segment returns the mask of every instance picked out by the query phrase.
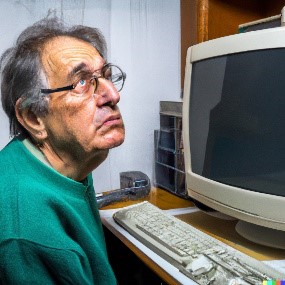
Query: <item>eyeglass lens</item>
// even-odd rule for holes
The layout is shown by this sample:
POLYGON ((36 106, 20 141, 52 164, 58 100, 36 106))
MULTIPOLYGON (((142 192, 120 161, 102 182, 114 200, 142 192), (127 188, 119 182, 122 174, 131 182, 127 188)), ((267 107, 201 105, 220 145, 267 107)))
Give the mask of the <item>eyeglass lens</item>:
POLYGON ((103 77, 108 80, 111 81, 117 90, 117 91, 121 91, 123 87, 126 75, 123 72, 118 66, 114 65, 108 65, 103 68, 102 73, 103 77))

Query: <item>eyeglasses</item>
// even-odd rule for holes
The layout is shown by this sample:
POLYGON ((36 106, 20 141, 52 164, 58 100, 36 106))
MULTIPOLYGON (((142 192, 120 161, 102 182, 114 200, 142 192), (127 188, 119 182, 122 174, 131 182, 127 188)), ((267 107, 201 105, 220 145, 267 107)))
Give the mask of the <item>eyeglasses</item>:
POLYGON ((99 78, 103 78, 111 82, 117 90, 118 92, 122 90, 126 77, 126 73, 125 73, 117 66, 109 63, 109 64, 104 65, 102 69, 101 70, 101 75, 93 75, 91 78, 87 79, 81 79, 79 80, 75 83, 71 85, 63 87, 52 89, 41 89, 41 93, 46 94, 70 90, 73 90, 75 94, 82 95, 90 91, 91 85, 93 88, 93 93, 96 91, 99 85, 99 78))

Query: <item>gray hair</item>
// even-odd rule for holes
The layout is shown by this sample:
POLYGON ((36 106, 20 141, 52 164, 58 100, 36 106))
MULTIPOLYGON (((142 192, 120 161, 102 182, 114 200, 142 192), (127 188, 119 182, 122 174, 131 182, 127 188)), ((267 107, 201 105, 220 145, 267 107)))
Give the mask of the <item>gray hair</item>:
POLYGON ((14 46, 6 50, 2 55, 0 59, 1 83, 1 98, 3 108, 9 118, 10 128, 10 135, 15 136, 21 134, 27 136, 28 134, 24 127, 17 121, 15 110, 15 106, 18 99, 22 98, 20 108, 28 108, 37 115, 45 116, 48 112, 48 102, 45 95, 40 92, 40 88, 47 88, 43 75, 45 72, 41 61, 43 49, 46 43, 53 38, 60 36, 68 36, 82 40, 94 46, 102 57, 106 59, 106 43, 104 37, 98 29, 81 25, 70 27, 65 26, 56 16, 52 18, 46 18, 25 29, 19 36, 14 46))

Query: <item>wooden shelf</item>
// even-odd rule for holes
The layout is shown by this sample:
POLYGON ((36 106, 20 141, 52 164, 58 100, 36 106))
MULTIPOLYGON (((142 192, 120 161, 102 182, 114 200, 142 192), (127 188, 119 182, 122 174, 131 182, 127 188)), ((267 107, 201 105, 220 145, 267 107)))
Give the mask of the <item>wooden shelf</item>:
POLYGON ((185 64, 186 55, 188 47, 201 42, 229 35, 234 34, 238 32, 238 25, 268 17, 280 14, 282 9, 285 5, 285 1, 277 0, 266 1, 256 0, 185 0, 180 0, 181 6, 181 86, 183 87, 184 80, 185 64))

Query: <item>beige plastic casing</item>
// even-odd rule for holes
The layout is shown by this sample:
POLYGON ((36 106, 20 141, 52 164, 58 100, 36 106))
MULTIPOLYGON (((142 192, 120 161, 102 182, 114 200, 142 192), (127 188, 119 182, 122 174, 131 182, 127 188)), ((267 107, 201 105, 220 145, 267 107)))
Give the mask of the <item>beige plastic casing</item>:
MULTIPOLYGON (((201 43, 189 48, 187 54, 183 98, 183 134, 186 181, 187 189, 189 196, 214 209, 235 218, 259 225, 280 230, 285 231, 285 197, 283 197, 256 192, 227 185, 205 178, 192 172, 191 165, 191 134, 189 134, 189 116, 192 64, 197 61, 213 57, 236 53, 262 49, 285 48, 285 26, 279 28, 269 29, 239 34, 225 37, 201 43)), ((285 196, 285 184, 284 186, 284 196, 285 196)))

